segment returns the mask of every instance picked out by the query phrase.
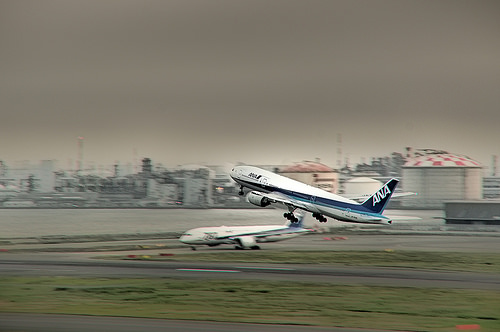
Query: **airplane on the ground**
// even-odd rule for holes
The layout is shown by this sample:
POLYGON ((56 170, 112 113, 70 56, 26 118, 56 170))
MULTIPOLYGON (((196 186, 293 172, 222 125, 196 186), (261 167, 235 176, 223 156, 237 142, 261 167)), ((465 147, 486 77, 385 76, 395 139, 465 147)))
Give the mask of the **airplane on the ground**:
POLYGON ((299 221, 293 212, 298 209, 311 212, 314 218, 321 222, 326 222, 328 217, 347 222, 377 224, 392 224, 392 219, 382 214, 399 181, 393 178, 385 184, 376 192, 361 203, 355 201, 294 180, 254 166, 234 166, 230 172, 230 177, 240 185, 240 195, 244 195, 244 187, 252 190, 247 195, 247 200, 254 205, 265 207, 273 203, 281 203, 289 210, 282 215, 293 223, 299 221))
POLYGON ((283 225, 263 225, 241 226, 230 226, 202 227, 189 230, 182 235, 179 240, 184 243, 191 245, 192 250, 196 250, 196 245, 207 245, 211 247, 223 244, 234 244, 236 249, 261 249, 256 243, 275 242, 290 239, 312 231, 303 227, 303 220, 306 213, 302 213, 294 224, 293 222, 283 225))

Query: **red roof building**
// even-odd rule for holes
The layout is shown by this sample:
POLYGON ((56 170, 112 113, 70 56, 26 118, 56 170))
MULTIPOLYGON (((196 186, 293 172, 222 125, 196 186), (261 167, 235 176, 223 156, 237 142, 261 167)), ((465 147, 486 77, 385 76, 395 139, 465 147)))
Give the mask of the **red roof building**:
POLYGON ((304 161, 288 166, 284 167, 280 170, 280 174, 282 175, 318 188, 334 193, 338 193, 338 173, 333 169, 317 161, 304 161))

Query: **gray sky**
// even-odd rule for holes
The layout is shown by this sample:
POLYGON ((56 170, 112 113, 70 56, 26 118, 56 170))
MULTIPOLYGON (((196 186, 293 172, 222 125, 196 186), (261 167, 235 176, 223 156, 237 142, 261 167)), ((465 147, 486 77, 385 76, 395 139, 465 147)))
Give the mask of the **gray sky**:
POLYGON ((319 157, 326 164, 336 166, 337 136, 341 133, 343 154, 356 163, 362 157, 380 156, 412 146, 416 148, 435 148, 465 154, 489 166, 491 154, 500 154, 500 1, 423 0, 419 1, 251 0, 167 0, 163 1, 95 0, 78 1, 0 0, 0 159, 6 161, 56 159, 64 166, 77 158, 77 136, 85 136, 85 160, 103 164, 128 161, 146 156, 164 164, 245 162, 250 163, 286 163, 319 157))

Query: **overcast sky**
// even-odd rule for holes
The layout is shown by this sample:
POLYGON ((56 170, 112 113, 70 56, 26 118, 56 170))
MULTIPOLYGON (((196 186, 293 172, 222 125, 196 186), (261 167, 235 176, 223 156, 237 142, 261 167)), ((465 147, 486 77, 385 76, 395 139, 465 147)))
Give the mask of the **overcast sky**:
POLYGON ((342 135, 342 152, 353 162, 398 151, 403 152, 405 147, 442 149, 467 155, 489 166, 491 155, 500 153, 500 1, 425 0, 421 1, 249 0, 164 0, 160 1, 98 0, 73 1, 63 0, 0 0, 0 159, 10 163, 19 160, 57 159, 63 167, 77 159, 77 136, 85 137, 84 159, 98 164, 125 163, 144 156, 167 166, 188 163, 222 164, 240 161, 252 164, 278 164, 317 158, 331 166, 336 166, 338 134, 342 135))

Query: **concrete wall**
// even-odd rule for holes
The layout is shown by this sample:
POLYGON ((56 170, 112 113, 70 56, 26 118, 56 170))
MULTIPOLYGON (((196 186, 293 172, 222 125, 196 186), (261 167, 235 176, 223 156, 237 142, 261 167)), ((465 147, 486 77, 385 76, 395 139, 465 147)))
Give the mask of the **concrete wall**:
POLYGON ((445 202, 445 216, 447 224, 481 224, 500 225, 500 201, 455 201, 453 202, 445 202))

